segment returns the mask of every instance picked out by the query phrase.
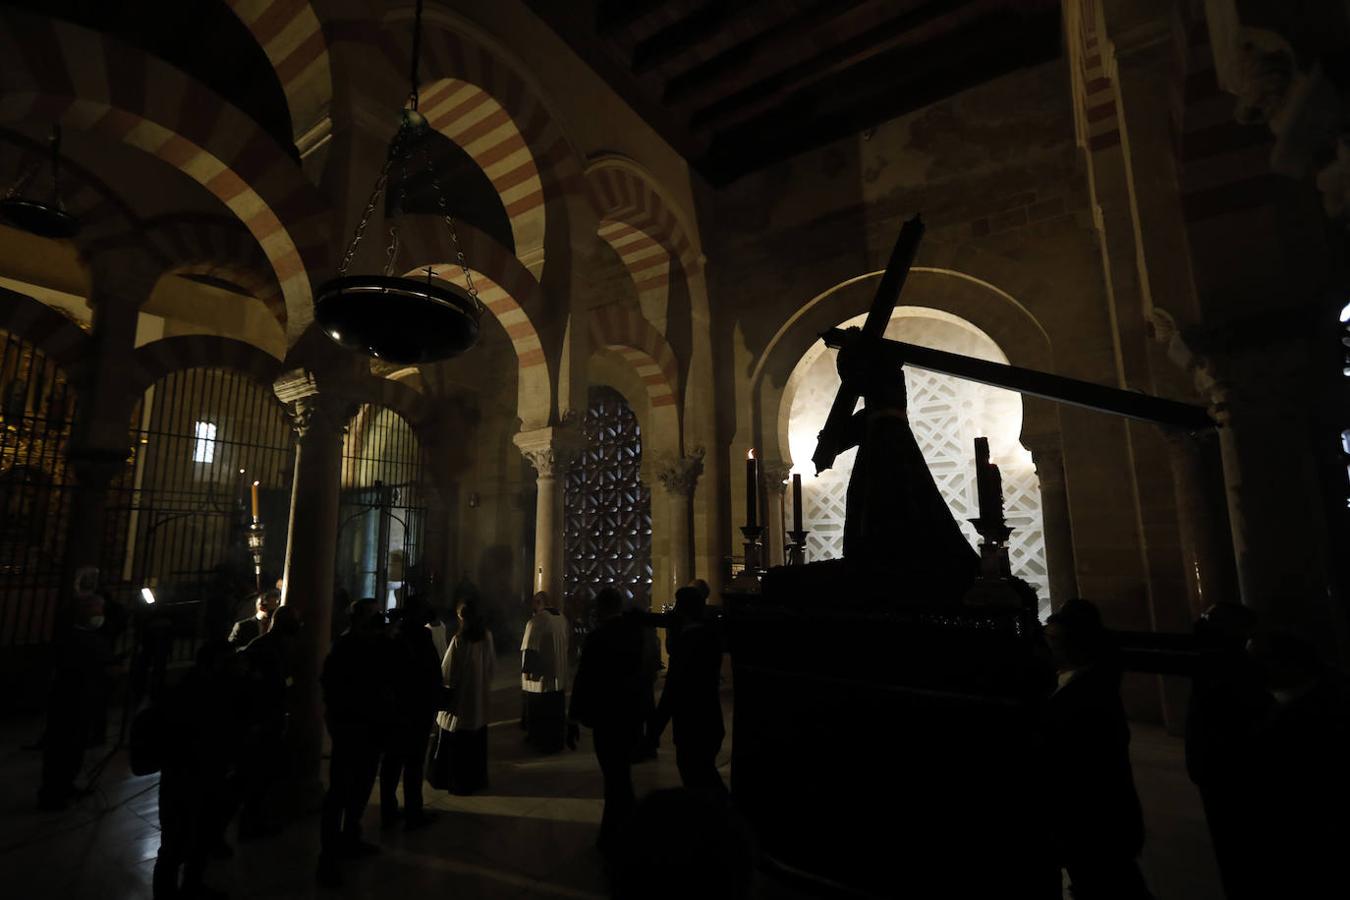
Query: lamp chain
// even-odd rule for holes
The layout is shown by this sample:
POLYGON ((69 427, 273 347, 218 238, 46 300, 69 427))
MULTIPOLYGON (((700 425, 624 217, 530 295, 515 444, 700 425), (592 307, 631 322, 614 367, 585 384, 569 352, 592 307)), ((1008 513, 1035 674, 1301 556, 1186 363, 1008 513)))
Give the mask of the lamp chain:
POLYGON ((415 7, 414 29, 412 46, 410 70, 410 81, 411 85, 409 98, 412 111, 418 110, 419 100, 419 79, 418 74, 420 53, 421 27, 423 7, 423 0, 417 0, 415 7))

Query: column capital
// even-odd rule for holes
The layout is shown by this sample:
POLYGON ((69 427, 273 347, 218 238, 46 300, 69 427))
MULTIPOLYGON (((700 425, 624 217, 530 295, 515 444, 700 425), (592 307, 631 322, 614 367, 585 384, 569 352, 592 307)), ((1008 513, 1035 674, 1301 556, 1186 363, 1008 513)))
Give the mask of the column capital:
POLYGON ((318 380, 313 372, 305 369, 294 369, 282 374, 273 384, 274 393, 286 408, 297 436, 302 440, 321 430, 327 430, 340 440, 345 433, 355 405, 350 401, 328 393, 320 393, 318 380))
POLYGON ((703 472, 706 449, 699 445, 688 456, 671 456, 661 462, 656 474, 658 479, 669 493, 685 497, 692 497, 698 480, 703 472))
POLYGON ((780 495, 786 492, 786 482, 792 471, 792 465, 780 459, 765 459, 762 465, 762 470, 764 474, 764 484, 767 491, 780 495))
POLYGON ((1063 455, 1061 437, 1057 434, 1024 435, 1021 440, 1022 445, 1031 453, 1033 463, 1042 489, 1062 488, 1065 480, 1063 464, 1063 455))
POLYGON ((67 452, 67 459, 80 487, 99 489, 106 488, 118 474, 123 471, 130 456, 130 450, 126 446, 113 448, 103 447, 71 447, 67 452))
POLYGON ((513 437, 513 441, 527 461, 535 468, 539 478, 552 478, 561 474, 582 448, 582 437, 572 425, 559 425, 518 432, 513 437))

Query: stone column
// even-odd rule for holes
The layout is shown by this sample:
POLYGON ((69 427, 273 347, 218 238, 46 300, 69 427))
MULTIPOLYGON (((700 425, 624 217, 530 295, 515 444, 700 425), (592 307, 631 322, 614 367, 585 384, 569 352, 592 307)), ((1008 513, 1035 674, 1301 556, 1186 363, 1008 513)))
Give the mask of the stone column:
POLYGON ((763 478, 767 501, 766 563, 768 567, 785 565, 786 530, 784 523, 784 500, 787 486, 785 482, 791 473, 791 465, 781 460, 766 460, 763 466, 763 478))
MULTIPOLYGON (((92 271, 98 280, 93 299, 93 337, 90 354, 71 373, 73 382, 79 386, 79 401, 67 454, 77 482, 71 500, 60 589, 62 615, 58 618, 63 624, 77 569, 101 565, 105 542, 106 510, 109 486, 124 467, 130 454, 131 413, 136 399, 130 377, 135 344, 139 303, 148 294, 153 280, 150 275, 123 281, 113 278, 104 261, 92 271)), ((100 573, 100 581, 118 577, 120 572, 100 573)))
POLYGON ((296 369, 283 375, 274 385, 276 395, 291 413, 298 439, 292 481, 292 493, 287 535, 269 535, 269 540, 286 540, 283 604, 295 607, 304 624, 296 650, 292 695, 291 754, 298 801, 307 807, 319 797, 321 753, 325 731, 321 690, 318 679, 331 642, 333 623, 333 600, 343 436, 347 425, 349 404, 319 393, 314 373, 296 369))
POLYGON ((544 590, 557 604, 563 600, 563 532, 563 491, 559 480, 565 476, 566 467, 576 452, 575 435, 564 427, 552 426, 517 433, 512 440, 536 471, 536 485, 535 558, 532 573, 532 591, 544 590))
POLYGON ((1044 536, 1051 603, 1056 607, 1078 595, 1078 584, 1071 523, 1062 452, 1058 435, 1043 435, 1024 439, 1023 443, 1031 452, 1040 485, 1044 536))
POLYGON ((1213 432, 1196 434, 1165 430, 1175 486, 1177 515, 1190 610, 1194 617, 1216 602, 1239 600, 1232 546, 1223 499, 1214 488, 1215 474, 1220 466, 1217 434, 1213 432))
MULTIPOLYGON (((669 548, 671 581, 670 590, 671 603, 675 591, 689 583, 694 576, 693 546, 691 540, 691 523, 692 502, 696 486, 704 467, 704 449, 700 447, 691 455, 672 458, 658 471, 657 476, 668 493, 668 505, 670 513, 670 539, 669 548)), ((651 602, 657 603, 654 596, 651 602)))

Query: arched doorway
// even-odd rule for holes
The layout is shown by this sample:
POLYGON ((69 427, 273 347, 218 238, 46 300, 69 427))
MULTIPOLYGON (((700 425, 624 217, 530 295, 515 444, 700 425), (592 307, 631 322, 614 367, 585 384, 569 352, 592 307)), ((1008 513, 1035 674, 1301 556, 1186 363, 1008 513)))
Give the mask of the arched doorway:
MULTIPOLYGON (((979 539, 969 520, 978 514, 974 472, 973 438, 989 437, 992 459, 1002 471, 1006 516, 1013 531, 1010 541, 1011 570, 1037 588, 1044 613, 1050 608, 1040 488, 1030 453, 1018 443, 1022 424, 1022 399, 1017 393, 911 367, 905 367, 909 422, 939 489, 972 547, 979 539)), ((810 531, 807 557, 811 560, 842 557, 845 494, 856 450, 840 455, 833 468, 815 477, 809 460, 840 381, 835 368, 836 353, 816 344, 799 360, 790 377, 782 399, 788 419, 788 438, 795 471, 803 473, 805 527, 810 531)), ((1008 358, 987 334, 958 316, 925 307, 899 307, 886 330, 886 337, 1005 364, 1008 358)), ((861 324, 863 316, 840 323, 842 328, 861 324)))
POLYGON ((591 388, 583 424, 585 447, 567 471, 564 496, 564 583, 567 596, 576 609, 582 608, 604 587, 614 587, 628 600, 646 604, 652 585, 651 493, 641 479, 643 441, 638 419, 622 394, 606 385, 591 388))
POLYGON ((344 439, 337 561, 336 586, 352 598, 375 597, 384 609, 398 606, 407 586, 416 586, 421 561, 426 515, 423 462, 419 441, 408 422, 390 408, 363 403, 352 420, 344 439))
POLYGON ((110 487, 102 583, 129 600, 143 587, 152 588, 161 614, 173 620, 174 658, 189 660, 198 639, 209 636, 224 637, 231 621, 249 613, 256 577, 245 535, 253 513, 250 485, 258 481, 258 515, 266 534, 261 575, 263 589, 273 586, 283 570, 295 440, 289 417, 269 386, 228 368, 199 367, 170 372, 146 389, 131 419, 132 453, 127 468, 110 487))

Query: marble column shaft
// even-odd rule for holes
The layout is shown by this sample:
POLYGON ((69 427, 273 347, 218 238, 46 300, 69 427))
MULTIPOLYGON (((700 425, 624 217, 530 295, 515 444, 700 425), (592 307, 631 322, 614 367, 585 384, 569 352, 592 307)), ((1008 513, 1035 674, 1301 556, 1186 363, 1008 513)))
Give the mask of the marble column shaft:
POLYGON ((784 500, 787 489, 786 481, 791 475, 791 465, 780 460, 766 460, 763 466, 763 481, 767 498, 766 562, 768 567, 785 565, 786 536, 784 500))
POLYGON ((1047 435, 1022 441, 1032 454, 1041 490, 1042 517, 1051 603, 1056 607, 1079 594, 1071 521, 1062 451, 1058 435, 1047 435))
MULTIPOLYGON (((698 448, 692 455, 673 458, 659 470, 658 477, 668 493, 669 522, 670 592, 669 602, 673 602, 674 592, 692 581, 694 570, 692 535, 692 502, 697 482, 703 471, 705 454, 702 448, 698 448)), ((654 596, 651 601, 654 606, 659 605, 661 599, 654 596)))
POLYGON ((331 642, 343 435, 347 424, 347 404, 319 394, 312 373, 297 370, 282 377, 275 386, 275 392, 291 412, 298 437, 292 483, 292 493, 286 543, 283 604, 295 607, 304 625, 296 648, 295 679, 291 699, 291 742, 292 764, 301 803, 308 806, 317 796, 324 731, 323 706, 319 677, 331 642))
POLYGON ((535 559, 531 574, 533 591, 546 591, 556 604, 563 601, 563 491, 560 482, 575 451, 575 436, 564 427, 547 427, 517 433, 512 439, 536 471, 535 559))

